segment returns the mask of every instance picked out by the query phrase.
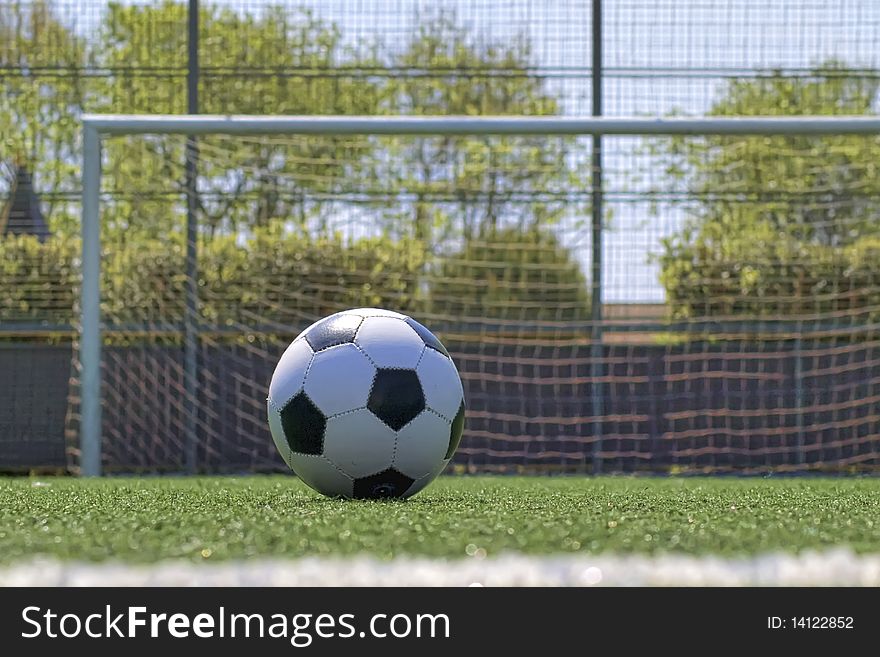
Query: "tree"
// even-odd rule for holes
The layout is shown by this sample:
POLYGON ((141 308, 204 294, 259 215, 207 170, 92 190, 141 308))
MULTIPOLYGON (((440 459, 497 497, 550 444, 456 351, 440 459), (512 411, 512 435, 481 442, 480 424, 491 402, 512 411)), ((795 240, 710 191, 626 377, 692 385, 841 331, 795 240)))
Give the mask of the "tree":
MULTIPOLYGON (((469 138, 400 140, 341 138, 256 139, 211 137, 201 139, 200 179, 201 223, 211 233, 245 230, 279 218, 297 221, 304 230, 328 230, 332 219, 352 211, 335 200, 347 196, 384 197, 366 210, 390 234, 412 234, 436 244, 457 233, 468 239, 506 225, 551 225, 571 203, 567 190, 581 185, 570 164, 571 142, 543 138, 487 139, 469 138)), ((272 5, 250 13, 213 5, 200 9, 201 110, 212 113, 368 114, 387 113, 458 114, 553 114, 560 108, 543 79, 529 72, 530 48, 525 38, 502 44, 484 43, 447 16, 426 22, 405 47, 346 49, 338 29, 306 11, 292 12, 272 5), (378 77, 370 72, 383 67, 416 73, 378 77)), ((0 33, 11 46, 0 51, 5 63, 22 73, 0 81, 5 93, 0 101, 0 127, 10 136, 3 152, 34 159, 38 187, 74 194, 78 184, 77 116, 83 111, 123 113, 181 113, 186 110, 187 4, 166 0, 158 5, 109 4, 92 46, 69 32, 44 4, 4 7, 0 12, 0 33), (45 67, 62 66, 65 75, 36 77, 45 67), (82 76, 87 63, 107 76, 82 76)), ((105 150, 105 227, 110 234, 160 236, 183 225, 183 137, 108 138, 105 150)), ((71 206, 69 229, 76 230, 76 208, 71 206)))
MULTIPOLYGON (((227 8, 204 7, 200 8, 200 110, 209 114, 371 114, 377 111, 379 91, 371 81, 328 74, 345 59, 339 31, 305 11, 291 15, 280 7, 267 7, 258 14, 240 14, 227 8)), ((212 235, 219 230, 235 231, 268 224, 273 218, 296 219, 304 227, 324 206, 307 200, 310 193, 330 193, 350 176, 370 150, 366 139, 301 138, 296 141, 210 137, 201 139, 200 188, 204 223, 212 235)), ((98 110, 111 112, 182 113, 186 111, 185 83, 187 54, 185 3, 167 1, 157 6, 110 5, 96 52, 101 65, 115 72, 100 88, 98 110), (166 77, 138 75, 143 68, 167 72, 166 77)), ((160 233, 166 230, 183 194, 183 139, 137 137, 108 144, 107 183, 121 190, 134 188, 139 192, 114 201, 114 213, 123 228, 151 226, 160 233)))
MULTIPOLYGON (((386 225, 403 230, 414 222, 414 236, 430 245, 444 242, 452 236, 461 236, 464 240, 481 239, 512 225, 525 232, 540 226, 549 227, 573 206, 570 198, 563 198, 570 189, 582 187, 585 183, 569 161, 574 142, 556 138, 534 137, 501 138, 473 136, 383 140, 389 154, 377 164, 385 168, 377 176, 391 190, 395 205, 384 212, 386 225), (401 203, 399 193, 414 200, 401 203)), ((383 109, 392 113, 431 115, 545 115, 559 113, 559 102, 546 88, 545 80, 530 71, 531 48, 523 37, 504 44, 482 42, 447 14, 424 23, 407 46, 386 56, 386 67, 407 72, 386 78, 383 109)))
MULTIPOLYGON (((333 222, 359 215, 371 235, 382 232, 404 245, 421 244, 433 255, 476 253, 493 240, 511 243, 513 231, 525 237, 550 234, 554 223, 576 209, 583 178, 575 165, 576 140, 533 137, 503 138, 228 138, 200 137, 199 192, 205 258, 212 240, 246 240, 280 223, 294 229, 302 243, 335 236, 333 222)), ((561 111, 545 80, 531 71, 529 44, 524 38, 495 45, 481 40, 446 15, 425 23, 404 47, 347 49, 338 30, 306 11, 294 12, 272 6, 242 13, 215 4, 200 9, 201 111, 210 113, 367 114, 552 114, 561 111), (374 71, 391 67, 381 78, 374 71)), ((187 4, 167 0, 155 5, 111 3, 90 43, 78 40, 45 7, 1 9, 0 35, 16 41, 12 49, 0 47, 5 64, 22 67, 19 77, 1 79, 0 127, 15 140, 13 151, 34 159, 39 184, 52 190, 77 192, 80 160, 77 118, 82 111, 124 113, 181 113, 186 110, 187 4), (34 81, 41 67, 63 62, 68 75, 34 81), (108 73, 102 77, 81 75, 87 66, 108 73), (34 15, 30 32, 21 25, 29 11, 34 15)), ((102 211, 104 244, 112 258, 131 261, 129 286, 155 283, 144 258, 153 256, 155 244, 167 244, 161 263, 173 286, 183 272, 184 137, 140 136, 105 139, 102 211)), ((423 293, 425 277, 433 274, 420 261, 402 293, 409 302, 423 293)), ((531 266, 508 248, 483 253, 495 263, 513 268, 531 266)), ((335 242, 325 255, 364 263, 335 242)), ((79 232, 74 206, 67 222, 69 232, 79 232)), ((133 287, 117 298, 139 299, 133 287)), ((116 271, 109 260, 103 270, 116 271)))
MULTIPOLYGON (((664 183, 684 191, 687 219, 681 231, 664 241, 660 258, 661 278, 674 317, 716 315, 775 315, 793 312, 825 312, 850 308, 850 281, 842 278, 848 258, 864 251, 859 242, 880 236, 880 165, 875 154, 880 152, 880 140, 875 136, 774 136, 675 138, 660 145, 656 152, 668 162, 664 183)), ((851 75, 839 64, 832 62, 816 69, 808 78, 792 78, 779 72, 751 79, 731 81, 709 113, 716 115, 793 115, 872 114, 880 86, 876 79, 851 75)))
POLYGON ((0 171, 14 172, 21 166, 34 173, 36 187, 54 192, 43 197, 45 213, 52 230, 70 232, 76 225, 75 208, 67 205, 66 196, 77 189, 79 171, 77 138, 79 131, 77 117, 85 95, 85 84, 81 71, 86 59, 85 45, 54 16, 50 7, 43 0, 32 3, 5 3, 0 6, 0 67, 5 71, 0 77, 0 159, 12 166, 0 167, 0 171))

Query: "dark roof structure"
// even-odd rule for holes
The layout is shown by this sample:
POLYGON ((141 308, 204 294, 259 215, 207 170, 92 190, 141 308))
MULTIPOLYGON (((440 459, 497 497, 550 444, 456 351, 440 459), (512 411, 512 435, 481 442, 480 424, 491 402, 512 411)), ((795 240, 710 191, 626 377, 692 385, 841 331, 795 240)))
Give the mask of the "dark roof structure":
POLYGON ((34 189, 32 176, 25 166, 18 166, 13 168, 13 177, 8 199, 0 210, 0 234, 27 235, 37 236, 40 241, 44 241, 50 234, 48 227, 40 207, 39 199, 34 189))

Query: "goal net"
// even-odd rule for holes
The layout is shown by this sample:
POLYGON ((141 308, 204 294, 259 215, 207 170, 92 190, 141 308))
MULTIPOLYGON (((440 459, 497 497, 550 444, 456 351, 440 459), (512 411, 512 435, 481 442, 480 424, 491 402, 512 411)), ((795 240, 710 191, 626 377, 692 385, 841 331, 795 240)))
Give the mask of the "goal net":
POLYGON ((523 131, 529 120, 377 119, 360 122, 318 118, 298 123, 269 118, 233 120, 86 118, 84 295, 68 427, 75 459, 93 471, 97 458, 105 471, 270 471, 284 467, 270 440, 264 409, 268 383, 279 355, 300 330, 320 317, 349 307, 378 306, 410 314, 438 334, 454 357, 465 385, 468 418, 454 467, 474 471, 769 471, 876 468, 880 451, 880 354, 878 340, 880 225, 877 124, 869 121, 750 120, 667 121, 670 131, 638 121, 544 120, 523 131))

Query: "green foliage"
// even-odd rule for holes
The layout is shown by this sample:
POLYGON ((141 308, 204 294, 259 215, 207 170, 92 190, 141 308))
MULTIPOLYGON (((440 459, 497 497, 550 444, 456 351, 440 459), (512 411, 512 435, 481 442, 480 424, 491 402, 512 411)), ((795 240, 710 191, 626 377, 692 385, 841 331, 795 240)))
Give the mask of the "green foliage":
MULTIPOLYGON (((776 136, 675 138, 664 143, 657 150, 667 159, 666 182, 686 190, 688 221, 680 233, 664 241, 660 260, 661 276, 672 314, 680 318, 712 315, 767 316, 856 311, 871 299, 870 290, 859 291, 852 286, 871 283, 873 276, 858 257, 880 233, 880 165, 875 154, 880 152, 880 138, 873 136, 776 136)), ((837 64, 831 63, 817 69, 810 78, 792 78, 779 73, 746 80, 733 80, 710 112, 716 115, 797 115, 872 114, 880 86, 877 79, 851 76, 837 64)))
POLYGON ((130 329, 146 325, 167 330, 179 329, 182 325, 184 314, 185 286, 185 252, 183 240, 173 235, 164 240, 140 238, 127 245, 104 245, 101 288, 103 318, 108 326, 124 326, 130 329))
POLYGON ((797 240, 765 224, 751 226, 741 234, 729 234, 729 228, 707 223, 697 231, 683 233, 666 241, 666 250, 660 258, 661 282, 666 289, 667 301, 676 319, 711 317, 715 319, 737 317, 827 319, 833 318, 880 321, 880 269, 876 266, 880 258, 880 238, 869 235, 841 248, 812 244, 797 240))
POLYGON ((514 228, 501 230, 481 240, 467 241, 461 250, 442 259, 430 283, 430 312, 443 317, 538 321, 586 320, 591 315, 587 280, 569 249, 562 246, 553 234, 537 229, 524 232, 514 228))
MULTIPOLYGON (((200 8, 200 110, 207 114, 376 114, 380 91, 374 82, 364 79, 324 75, 344 58, 339 31, 305 11, 290 14, 281 7, 268 7, 257 15, 214 6, 200 8)), ((302 217, 320 212, 322 205, 304 201, 306 193, 329 192, 333 181, 354 176, 370 151, 367 138, 301 138, 292 146, 259 140, 213 136, 200 139, 201 221, 212 233, 265 225, 272 219, 302 217)), ((130 113, 186 113, 187 4, 168 1, 154 6, 111 4, 97 50, 101 66, 120 72, 100 82, 95 107, 100 111, 130 113), (151 68, 170 71, 167 78, 141 75, 138 70, 151 68)), ((126 226, 136 226, 154 236, 162 234, 180 215, 180 203, 175 207, 172 199, 157 204, 155 195, 183 194, 184 141, 180 138, 137 138, 108 140, 107 186, 113 189, 134 189, 137 193, 112 200, 112 216, 126 226)))
MULTIPOLYGON (((76 188, 79 167, 77 145, 79 130, 77 115, 83 104, 86 91, 82 70, 86 60, 85 45, 57 19, 46 2, 39 1, 31 3, 0 3, 0 82, 0 159, 27 165, 41 188, 66 193, 76 188)), ((71 216, 71 208, 56 198, 45 198, 46 216, 71 216)))
POLYGON ((25 235, 8 235, 0 238, 0 322, 23 323, 69 324, 72 320, 78 290, 76 260, 79 256, 78 245, 73 241, 53 236, 42 244, 36 237, 25 235))
MULTIPOLYGON (((332 208, 325 198, 347 193, 380 192, 384 200, 372 205, 376 224, 393 235, 413 235, 430 245, 458 234, 470 239, 507 225, 548 225, 560 217, 565 203, 558 195, 585 182, 565 161, 572 142, 532 137, 497 139, 457 138, 443 139, 303 138, 287 142, 215 137, 200 138, 200 222, 210 233, 241 231, 279 219, 298 221, 304 228, 330 230, 332 208), (401 192, 415 197, 415 202, 401 201, 401 192)), ((200 9, 200 110, 205 113, 276 114, 555 114, 559 103, 545 88, 545 81, 530 71, 531 53, 526 38, 488 43, 446 13, 426 21, 408 42, 345 47, 340 30, 309 13, 271 5, 258 12, 240 12, 211 4, 200 9), (424 71, 424 75, 395 75, 397 69, 424 71), (368 72, 389 67, 391 74, 372 75, 368 72)), ((36 173, 39 190, 74 191, 78 184, 77 120, 80 111, 124 113, 181 113, 186 111, 187 3, 167 0, 157 4, 110 3, 93 40, 80 40, 59 22, 45 4, 0 7, 0 58, 21 73, 0 79, 0 134, 8 135, 2 156, 24 158, 36 173), (81 75, 87 63, 112 74, 90 77, 81 75), (62 76, 42 75, 41 69, 61 66, 62 76)), ((136 137, 107 139, 105 151, 105 230, 141 234, 145 239, 160 238, 180 224, 183 212, 184 139, 136 137)), ((76 234, 76 208, 64 206, 46 208, 53 230, 76 234)))
MULTIPOLYGON (((466 245, 460 256, 485 263, 474 268, 459 257, 443 269, 455 280, 474 275, 479 287, 488 279, 484 297, 467 304, 495 308, 489 312, 535 318, 580 317, 586 292, 583 277, 569 254, 563 255, 546 230, 572 207, 567 191, 584 186, 582 172, 571 172, 572 140, 535 137, 497 138, 379 138, 375 137, 254 139, 213 136, 199 139, 199 261, 204 318, 225 325, 313 317, 345 305, 386 305, 403 309, 416 305, 425 276, 423 256, 452 238, 466 245), (334 230, 353 216, 386 237, 344 241, 334 230), (536 294, 558 294, 559 309, 538 308, 536 294), (349 195, 382 199, 355 205, 339 200, 349 195), (511 267, 509 271, 487 269, 489 262, 511 267)), ((531 69, 531 53, 526 38, 489 43, 447 14, 426 21, 407 42, 347 48, 338 29, 308 12, 269 6, 258 12, 239 12, 214 4, 200 8, 200 109, 209 114, 555 114, 560 105, 531 69), (395 69, 423 71, 425 75, 395 75, 395 69)), ((181 113, 186 111, 187 3, 166 0, 153 4, 110 3, 96 34, 84 41, 62 25, 45 4, 0 6, 0 63, 21 70, 0 80, 0 131, 5 140, 0 157, 22 158, 36 174, 40 192, 72 192, 63 204, 47 193, 46 214, 59 241, 28 245, 30 264, 13 256, 12 272, 77 269, 79 160, 77 118, 81 111, 124 113, 181 113), (39 71, 61 65, 65 75, 40 77, 39 71), (110 72, 107 76, 80 76, 87 66, 110 72)), ((142 321, 173 326, 181 321, 184 279, 184 137, 139 137, 105 139, 102 215, 104 313, 108 321, 124 324, 142 321)), ((22 286, 12 293, 19 315, 47 316, 48 310, 22 286)), ((75 280, 46 274, 57 299, 73 300, 75 280)), ((437 299, 448 299, 456 284, 437 284, 437 299)), ((73 302, 54 311, 72 322, 73 302)))
MULTIPOLYGON (((566 160, 575 143, 571 140, 535 136, 509 138, 487 137, 449 137, 412 140, 383 140, 392 164, 406 162, 411 166, 391 168, 379 174, 393 190, 403 190, 415 195, 414 207, 395 212, 392 208, 383 215, 394 226, 414 224, 415 234, 421 240, 440 242, 456 234, 468 239, 479 238, 501 228, 517 225, 524 229, 553 224, 572 203, 554 199, 553 193, 585 186, 582 172, 574 172, 566 160)), ((549 115, 559 113, 558 100, 545 90, 545 80, 529 71, 531 54, 528 42, 520 37, 505 44, 484 43, 446 14, 423 24, 405 49, 389 58, 388 65, 394 69, 428 71, 425 75, 390 76, 385 83, 385 110, 391 113, 434 115, 549 115)))
MULTIPOLYGON (((221 236, 204 240, 200 245, 200 318, 205 324, 261 330, 287 329, 346 307, 379 306, 409 310, 415 302, 407 293, 421 266, 424 250, 418 243, 408 240, 394 242, 387 238, 366 238, 347 243, 337 236, 313 237, 285 230, 279 223, 255 231, 249 239, 221 236)), ((147 326, 157 330, 179 331, 184 318, 185 282, 185 248, 179 236, 164 240, 137 240, 129 245, 107 247, 102 262, 102 313, 107 326, 147 326)), ((0 238, 0 320, 73 324, 78 287, 79 240, 54 237, 43 243, 30 236, 0 238)))
POLYGON ((286 231, 281 224, 274 224, 264 229, 257 229, 252 237, 244 241, 227 236, 213 239, 201 258, 200 294, 203 298, 205 320, 224 326, 249 325, 265 323, 287 327, 316 319, 346 307, 388 307, 403 311, 411 309, 416 301, 409 294, 423 262, 424 248, 413 240, 392 241, 388 238, 363 238, 348 244, 337 235, 310 237, 303 233, 286 231))
MULTIPOLYGON (((337 28, 318 19, 308 10, 287 11, 284 6, 268 6, 257 13, 241 13, 227 7, 201 5, 199 20, 200 109, 203 113, 274 114, 357 114, 375 111, 377 101, 375 84, 349 76, 321 75, 354 55, 343 50, 340 33, 337 28)), ((118 111, 138 113, 186 113, 187 33, 187 3, 165 0, 155 5, 130 5, 126 3, 110 3, 95 52, 100 65, 118 71, 106 83, 101 95, 104 103, 118 111), (166 79, 159 75, 143 76, 142 71, 150 68, 168 71, 166 79)))

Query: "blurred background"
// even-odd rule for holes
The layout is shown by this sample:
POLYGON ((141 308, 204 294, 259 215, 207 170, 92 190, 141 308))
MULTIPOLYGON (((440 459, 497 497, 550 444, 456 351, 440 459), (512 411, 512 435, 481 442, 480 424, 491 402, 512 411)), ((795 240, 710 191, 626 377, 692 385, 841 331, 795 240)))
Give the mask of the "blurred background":
MULTIPOLYGON (((880 271, 880 139, 876 136, 634 137, 273 137, 114 137, 104 143, 102 184, 103 464, 107 472, 256 472, 281 470, 264 417, 268 382, 279 354, 302 328, 323 315, 352 306, 382 306, 409 313, 439 333, 460 367, 468 401, 467 424, 455 465, 457 471, 706 472, 872 471, 880 464, 880 271)), ((872 0, 772 2, 752 0, 445 0, 384 0, 139 2, 0 2, 0 470, 78 471, 80 363, 77 340, 80 262, 81 116, 84 112, 178 114, 702 116, 877 114, 880 79, 880 5, 872 0)))

